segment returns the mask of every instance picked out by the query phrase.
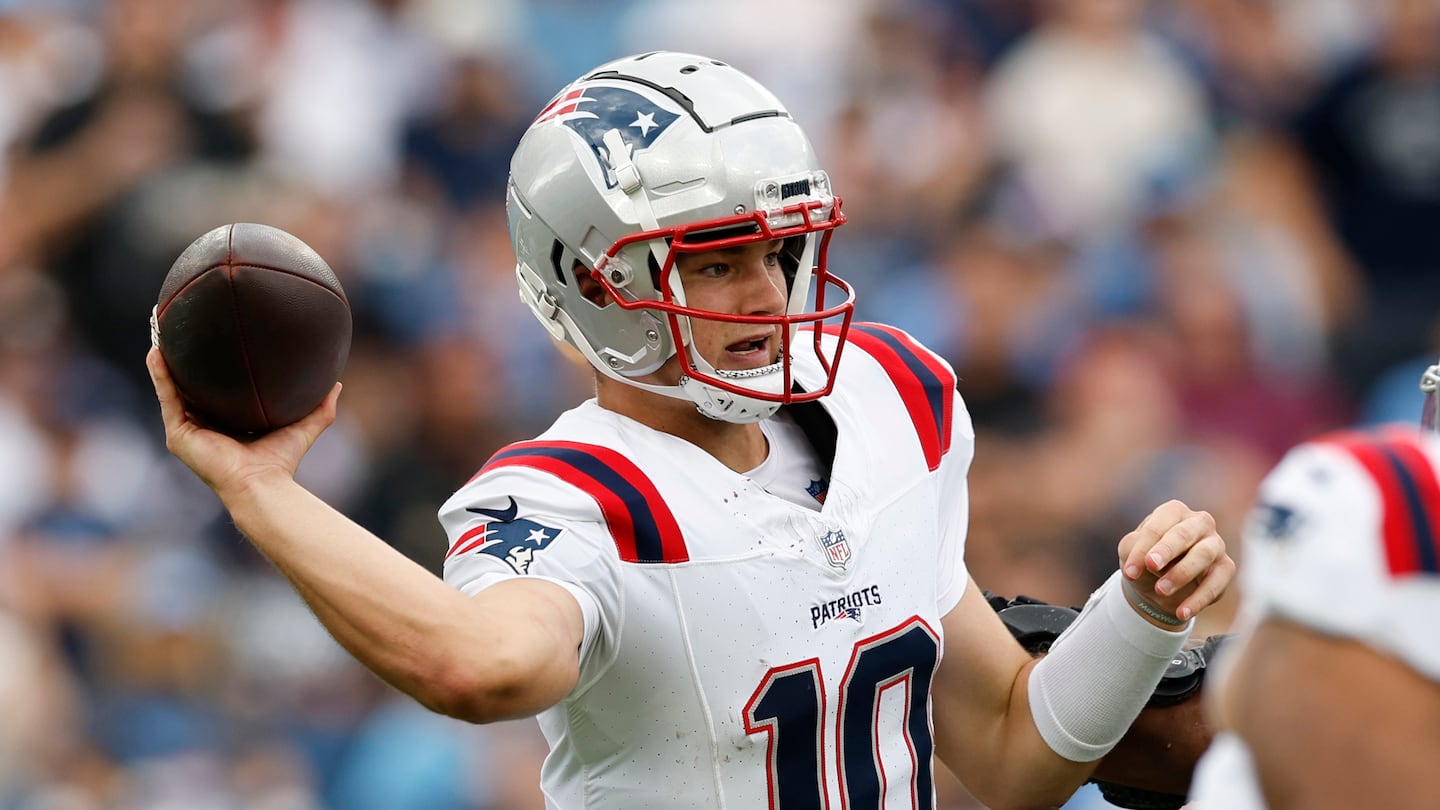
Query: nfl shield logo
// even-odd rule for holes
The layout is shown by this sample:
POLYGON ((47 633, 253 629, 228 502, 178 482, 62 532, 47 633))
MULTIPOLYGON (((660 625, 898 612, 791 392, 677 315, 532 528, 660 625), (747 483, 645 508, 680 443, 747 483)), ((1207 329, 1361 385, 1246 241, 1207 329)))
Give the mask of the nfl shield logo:
POLYGON ((844 568, 851 558, 851 550, 845 537, 841 531, 833 530, 828 532, 820 538, 820 542, 826 553, 828 561, 831 565, 840 568, 844 568))

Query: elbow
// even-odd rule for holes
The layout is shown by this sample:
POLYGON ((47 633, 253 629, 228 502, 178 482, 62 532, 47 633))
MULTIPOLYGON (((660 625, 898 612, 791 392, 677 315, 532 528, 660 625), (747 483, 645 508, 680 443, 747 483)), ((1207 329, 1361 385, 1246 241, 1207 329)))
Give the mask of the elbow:
POLYGON ((416 688, 410 692, 419 703, 431 711, 473 724, 483 724, 532 716, 559 701, 565 693, 552 685, 557 680, 554 674, 517 660, 491 654, 482 660, 464 656, 451 657, 419 676, 416 688))
POLYGON ((1056 773, 1043 768, 1029 769, 1025 772, 1007 771, 1002 767, 983 774, 971 774, 972 778, 965 782, 965 787, 975 799, 991 810, 1056 810, 1066 804, 1085 783, 1086 778, 1075 773, 1056 773))

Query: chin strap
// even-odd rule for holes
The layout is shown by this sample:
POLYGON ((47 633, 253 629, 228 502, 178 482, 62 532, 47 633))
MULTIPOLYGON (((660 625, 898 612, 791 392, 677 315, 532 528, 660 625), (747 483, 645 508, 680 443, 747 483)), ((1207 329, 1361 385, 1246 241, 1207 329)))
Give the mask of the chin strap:
MULTIPOLYGON (((1028 652, 1035 656, 1048 652, 1051 644, 1079 615, 1079 609, 1054 605, 1026 596, 1008 598, 985 591, 984 596, 1012 634, 1028 652)), ((1191 698, 1200 690, 1209 664, 1229 635, 1209 636, 1200 646, 1180 651, 1170 663, 1147 703, 1147 707, 1160 707, 1174 705, 1191 698)), ((1105 799, 1113 805, 1132 810, 1180 810, 1189 798, 1185 796, 1143 790, 1101 780, 1090 780, 1096 783, 1105 799)))

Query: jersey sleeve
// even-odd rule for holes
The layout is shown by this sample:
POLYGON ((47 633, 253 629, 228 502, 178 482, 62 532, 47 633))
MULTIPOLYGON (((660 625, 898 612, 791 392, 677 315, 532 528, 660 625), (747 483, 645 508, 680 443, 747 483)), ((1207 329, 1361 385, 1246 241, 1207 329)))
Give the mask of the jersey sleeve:
POLYGON ((1440 615, 1440 577, 1434 569, 1437 524, 1426 511, 1440 508, 1436 498, 1424 493, 1435 488, 1433 467, 1413 441, 1393 443, 1318 441, 1294 448, 1262 483, 1257 502, 1247 520, 1241 559, 1241 587, 1246 618, 1257 623, 1277 615, 1325 634, 1354 639, 1401 660, 1433 680, 1440 680, 1440 644, 1433 618, 1440 615))
POLYGON ((526 467, 507 467, 483 472, 453 495, 440 509, 439 516, 449 544, 443 567, 445 581, 470 597, 500 582, 523 577, 544 579, 562 586, 576 598, 585 621, 578 692, 595 679, 611 661, 623 611, 623 591, 614 541, 597 505, 591 497, 545 473, 526 467))

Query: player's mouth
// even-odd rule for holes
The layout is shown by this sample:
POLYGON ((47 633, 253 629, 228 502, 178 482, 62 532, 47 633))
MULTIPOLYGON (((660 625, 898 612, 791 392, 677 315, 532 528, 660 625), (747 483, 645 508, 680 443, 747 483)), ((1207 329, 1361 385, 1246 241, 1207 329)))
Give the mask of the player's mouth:
POLYGON ((770 365, 776 361, 776 353, 775 336, 773 330, 765 333, 756 335, 731 343, 725 347, 725 359, 720 365, 727 368, 746 369, 770 365))

